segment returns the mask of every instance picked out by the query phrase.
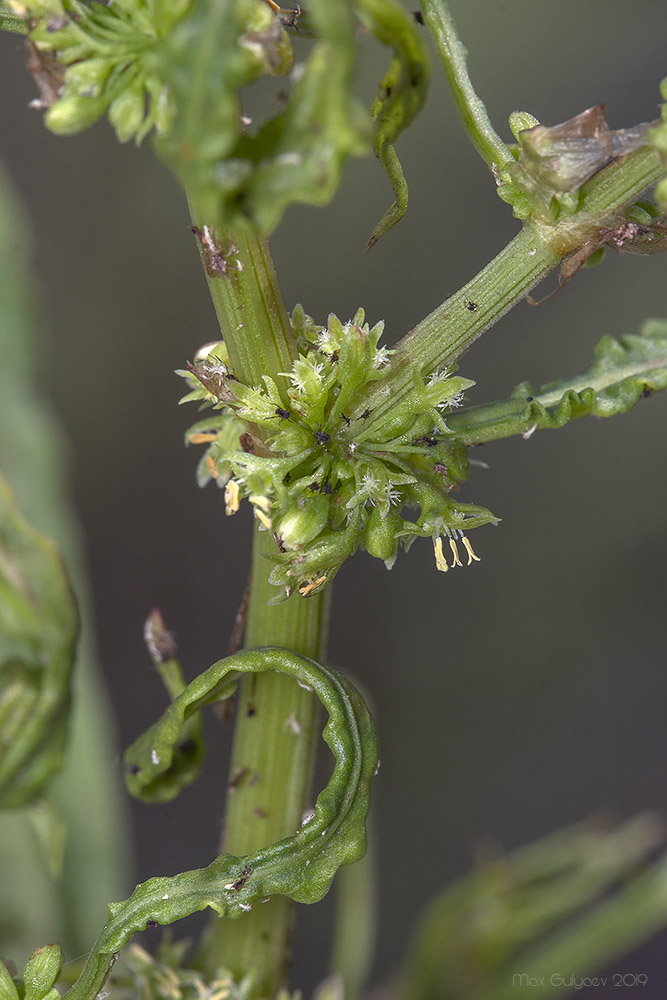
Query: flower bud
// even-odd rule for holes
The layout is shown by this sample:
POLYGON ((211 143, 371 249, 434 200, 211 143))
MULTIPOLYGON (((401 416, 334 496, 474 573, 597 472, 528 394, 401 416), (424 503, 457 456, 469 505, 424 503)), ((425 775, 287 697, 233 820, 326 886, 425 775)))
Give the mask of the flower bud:
POLYGON ((657 185, 655 189, 655 197, 658 204, 663 212, 667 212, 667 177, 664 177, 657 185))
POLYGON ((539 120, 528 112, 516 111, 511 113, 508 120, 510 128, 515 139, 519 140, 519 133, 525 130, 530 129, 540 124, 539 120))
POLYGON ((384 518, 378 508, 371 508, 366 525, 364 539, 364 546, 369 554, 384 561, 387 568, 391 568, 396 560, 398 548, 398 539, 395 534, 402 528, 402 520, 400 516, 395 510, 390 510, 384 518))
MULTIPOLYGON (((368 337, 364 329, 353 324, 349 324, 344 330, 341 340, 338 365, 339 378, 341 386, 341 393, 348 396, 362 386, 367 380, 372 370, 375 353, 374 344, 368 337)), ((329 316, 330 327, 333 319, 329 316)))
POLYGON ((145 115, 145 97, 143 89, 140 85, 139 87, 131 87, 121 92, 112 102, 109 109, 109 121, 114 128, 120 142, 125 142, 132 138, 140 129, 145 115))
POLYGON ((102 97, 86 97, 78 95, 62 97, 52 106, 48 110, 45 115, 45 124, 53 133, 61 135, 74 135, 84 130, 98 120, 105 112, 107 105, 107 100, 102 97))
POLYGON ((66 85, 69 93, 76 93, 82 96, 91 97, 98 97, 102 92, 114 65, 113 60, 107 57, 89 58, 73 64, 67 68, 65 76, 66 85))
POLYGON ((327 523, 329 511, 329 497, 320 495, 306 498, 290 508, 281 520, 277 528, 277 533, 286 548, 296 548, 307 544, 318 536, 327 523))

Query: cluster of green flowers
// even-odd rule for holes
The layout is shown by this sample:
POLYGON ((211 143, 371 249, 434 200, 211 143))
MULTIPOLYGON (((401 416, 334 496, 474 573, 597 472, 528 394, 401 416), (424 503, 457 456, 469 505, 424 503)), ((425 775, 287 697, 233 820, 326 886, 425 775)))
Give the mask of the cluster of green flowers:
POLYGON ((14 9, 25 17, 36 60, 42 64, 33 71, 43 98, 34 105, 47 108, 45 122, 54 133, 71 134, 84 130, 107 112, 121 142, 134 137, 139 141, 154 127, 161 135, 169 131, 174 111, 159 65, 159 44, 188 11, 191 0, 176 0, 169 4, 136 0, 117 0, 110 8, 100 3, 85 4, 74 0, 28 0, 14 3, 14 9))
POLYGON ((205 346, 183 375, 192 388, 182 401, 200 400, 216 409, 216 414, 196 423, 186 434, 187 442, 208 445, 197 469, 201 486, 213 479, 224 488, 227 514, 237 511, 241 497, 248 499, 264 529, 272 533, 275 543, 275 564, 269 579, 281 590, 275 601, 286 599, 295 588, 306 597, 330 582, 346 558, 360 546, 392 568, 400 543, 407 549, 416 537, 432 537, 438 570, 449 569, 441 539, 448 540, 453 565, 462 565, 457 543, 462 543, 469 563, 477 559, 463 530, 497 520, 487 509, 455 501, 449 494, 468 474, 467 450, 447 427, 446 412, 460 405, 464 391, 474 383, 447 370, 424 377, 415 374, 412 390, 396 404, 384 421, 369 422, 370 410, 361 410, 364 388, 382 379, 391 394, 391 351, 378 345, 384 324, 369 328, 362 309, 345 325, 333 314, 321 328, 297 306, 291 318, 299 352, 291 370, 280 376, 281 384, 264 375, 262 386, 246 386, 234 377, 223 342, 205 346), (412 510, 419 512, 413 521, 403 515, 412 510))
MULTIPOLYGON (((198 20, 193 15, 193 0, 114 0, 113 5, 75 0, 12 0, 12 9, 25 20, 34 56, 32 71, 43 97, 34 106, 46 108, 45 124, 53 132, 66 135, 81 132, 107 113, 121 143, 133 138, 139 143, 154 128, 159 136, 169 136, 177 111, 176 90, 184 51, 197 46, 198 20)), ((229 35, 236 44, 230 70, 231 86, 239 86, 266 72, 274 74, 288 72, 294 62, 291 44, 269 4, 253 0, 238 0, 234 12, 240 23, 229 24, 229 35)), ((237 111, 228 125, 235 137, 239 117, 237 111)))

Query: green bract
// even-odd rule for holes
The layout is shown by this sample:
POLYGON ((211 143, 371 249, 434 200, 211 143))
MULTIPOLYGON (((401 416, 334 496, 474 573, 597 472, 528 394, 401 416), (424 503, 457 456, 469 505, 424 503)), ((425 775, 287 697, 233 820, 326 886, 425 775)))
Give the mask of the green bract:
MULTIPOLYGON (((218 344, 182 373, 194 388, 182 401, 200 400, 222 412, 191 427, 186 437, 189 442, 209 444, 197 470, 200 485, 212 479, 225 488, 227 512, 233 513, 244 496, 251 502, 258 518, 275 539, 275 566, 269 579, 283 591, 275 600, 286 599, 295 588, 306 597, 333 579, 344 560, 360 546, 392 567, 401 541, 406 549, 416 537, 449 538, 454 566, 460 564, 455 543, 465 530, 497 519, 486 509, 453 500, 449 492, 469 474, 466 450, 447 427, 446 414, 460 404, 464 392, 473 382, 445 370, 425 378, 415 374, 411 390, 369 434, 364 431, 370 411, 353 418, 355 404, 371 382, 381 385, 388 372, 390 352, 378 345, 384 324, 369 328, 362 309, 347 324, 330 314, 327 327, 319 327, 297 306, 291 319, 300 352, 291 370, 279 376, 287 381, 288 407, 275 381, 266 375, 261 386, 245 386, 231 373, 224 345, 218 344), (415 520, 402 515, 410 509, 418 511, 415 520)), ((448 568, 440 546, 435 559, 440 570, 448 568)), ((466 539, 468 562, 475 558, 466 539)))
POLYGON ((515 216, 521 219, 531 217, 548 226, 554 225, 561 216, 575 213, 579 207, 581 186, 614 159, 627 155, 648 142, 648 125, 641 124, 629 129, 612 131, 607 126, 604 106, 597 105, 554 127, 544 127, 528 112, 515 112, 510 117, 510 126, 519 144, 512 151, 517 160, 497 171, 498 196, 513 206, 515 216))
POLYGON ((629 335, 617 340, 605 335, 596 346, 593 364, 582 374, 569 379, 554 381, 536 390, 527 382, 519 384, 507 400, 471 407, 451 418, 451 423, 458 437, 469 446, 516 434, 529 437, 537 430, 561 427, 572 420, 587 415, 606 417, 627 412, 642 399, 656 391, 667 388, 667 320, 647 319, 637 335, 629 335))

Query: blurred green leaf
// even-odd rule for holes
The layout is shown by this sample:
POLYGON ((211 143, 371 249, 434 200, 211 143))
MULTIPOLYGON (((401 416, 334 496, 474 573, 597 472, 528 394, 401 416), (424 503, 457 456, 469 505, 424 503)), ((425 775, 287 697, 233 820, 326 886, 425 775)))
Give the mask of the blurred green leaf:
POLYGON ((3 658, 0 675, 0 806, 14 807, 26 804, 42 791, 49 780, 62 766, 67 734, 71 678, 78 625, 78 618, 71 590, 60 556, 52 542, 30 527, 19 514, 16 502, 6 482, 0 478, 0 652, 3 658))
POLYGON ((119 778, 110 765, 114 755, 105 693, 101 689, 87 610, 87 595, 76 526, 67 502, 68 453, 60 428, 49 407, 46 394, 38 386, 41 367, 50 363, 49 345, 40 313, 40 297, 30 256, 30 231, 17 196, 10 186, 0 165, 0 357, 0 466, 8 477, 27 521, 59 542, 72 568, 84 626, 77 648, 77 666, 73 679, 73 707, 65 766, 52 782, 45 797, 22 809, 4 810, 0 815, 0 952, 22 962, 39 941, 59 940, 69 954, 80 954, 89 946, 91 923, 110 900, 124 892, 128 884, 125 874, 130 858, 119 778))
POLYGON ((561 995, 566 977, 589 975, 633 947, 667 922, 667 855, 652 864, 647 863, 656 847, 664 841, 664 829, 655 817, 645 814, 609 831, 584 823, 564 830, 506 856, 500 856, 479 865, 473 873, 439 895, 429 907, 418 928, 402 981, 401 1000, 513 1000, 521 984, 530 984, 531 996, 561 995))
POLYGON ((407 208, 408 190, 402 168, 394 149, 394 144, 400 135, 412 122, 423 106, 430 78, 430 65, 427 52, 418 31, 416 19, 394 0, 361 0, 360 15, 372 32, 382 43, 391 47, 394 53, 390 68, 380 85, 379 92, 371 110, 374 127, 373 148, 387 173, 394 189, 395 200, 373 231, 365 249, 369 249, 402 218, 407 208))

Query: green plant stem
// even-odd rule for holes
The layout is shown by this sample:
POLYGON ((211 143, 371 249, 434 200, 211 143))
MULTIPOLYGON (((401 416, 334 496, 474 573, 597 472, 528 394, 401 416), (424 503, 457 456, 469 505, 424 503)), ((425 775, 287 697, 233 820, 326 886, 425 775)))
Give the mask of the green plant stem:
POLYGON ((477 95, 472 85, 467 68, 467 52, 459 37, 447 3, 443 0, 421 0, 424 22, 433 34, 458 109, 471 141, 490 169, 499 168, 513 159, 507 147, 494 130, 484 104, 477 95))
MULTIPOLYGON (((247 677, 240 685, 223 836, 224 851, 242 856, 293 834, 300 825, 310 792, 318 708, 315 697, 283 675, 269 673, 247 677)), ((234 372, 246 383, 260 384, 263 374, 285 383, 275 376, 290 369, 297 351, 267 242, 245 236, 229 238, 216 220, 199 208, 196 197, 189 198, 195 227, 202 233, 205 226, 226 255, 229 265, 224 274, 211 274, 210 255, 200 237, 200 249, 214 305, 234 372)), ((272 996, 286 981, 295 904, 279 895, 235 921, 213 920, 198 960, 210 976, 222 965, 239 978, 254 970, 254 996, 272 996)), ((276 547, 270 534, 256 525, 245 646, 281 646, 320 660, 325 658, 330 587, 325 593, 304 599, 297 595, 282 605, 267 605, 277 590, 267 582, 272 563, 268 552, 276 547)))
MULTIPOLYGON (((223 230, 214 226, 204 217, 195 200, 191 198, 190 205, 194 223, 201 233, 206 226, 214 238, 227 253, 228 271, 223 275, 210 274, 207 269, 206 251, 200 239, 199 246, 212 299, 222 335, 228 350, 233 371, 247 384, 262 385, 262 375, 276 376, 280 372, 289 371, 297 353, 288 316, 267 242, 245 236, 226 237, 223 230)), ((280 377, 276 381, 280 389, 287 384, 280 377)))
POLYGON ((362 435, 356 434, 357 439, 372 438, 374 427, 412 386, 414 370, 429 373, 450 365, 487 329, 499 319, 552 269, 559 263, 560 257, 539 234, 532 223, 528 223, 509 245, 469 282, 428 316, 398 344, 392 363, 396 373, 390 383, 371 389, 355 409, 355 417, 365 410, 371 410, 362 435))
MULTIPOLYGON (((292 835, 299 826, 309 798, 318 713, 317 699, 286 676, 276 674, 249 675, 240 686, 223 840, 224 850, 240 856, 292 835)), ((285 896, 276 896, 237 920, 215 920, 210 926, 203 954, 205 968, 211 973, 222 964, 240 978, 254 969, 258 996, 272 996, 286 981, 295 904, 285 896)), ((328 629, 329 589, 306 600, 296 595, 284 604, 270 606, 265 602, 276 593, 266 578, 271 565, 266 550, 273 542, 268 533, 255 530, 252 578, 246 638, 246 646, 278 645, 320 660, 324 655, 328 629)))
POLYGON ((661 164, 658 154, 651 147, 642 147, 633 154, 613 162, 593 177, 582 189, 579 211, 550 227, 530 220, 524 222, 521 232, 475 277, 426 317, 397 344, 392 364, 395 373, 392 379, 370 389, 355 406, 352 416, 358 419, 366 410, 370 410, 361 440, 372 438, 375 426, 412 387, 414 370, 427 374, 455 363, 479 336, 492 326, 570 253, 580 248, 618 213, 635 200, 661 175, 661 164))

